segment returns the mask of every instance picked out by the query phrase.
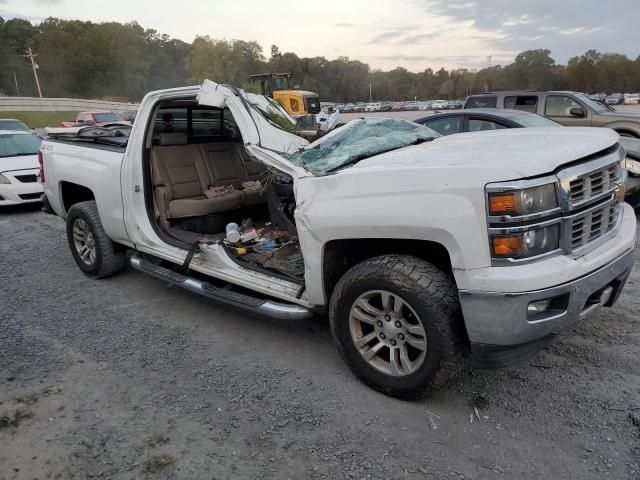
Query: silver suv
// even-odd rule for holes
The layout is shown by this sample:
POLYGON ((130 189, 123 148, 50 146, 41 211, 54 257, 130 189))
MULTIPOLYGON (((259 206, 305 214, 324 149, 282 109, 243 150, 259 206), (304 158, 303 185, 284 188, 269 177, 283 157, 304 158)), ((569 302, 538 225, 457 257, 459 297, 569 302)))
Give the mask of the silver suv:
POLYGON ((464 109, 477 108, 490 108, 522 110, 548 117, 565 126, 587 126, 611 128, 621 135, 640 138, 640 113, 623 113, 596 101, 581 93, 566 91, 539 92, 533 91, 516 91, 489 93, 469 96, 464 104, 464 109))

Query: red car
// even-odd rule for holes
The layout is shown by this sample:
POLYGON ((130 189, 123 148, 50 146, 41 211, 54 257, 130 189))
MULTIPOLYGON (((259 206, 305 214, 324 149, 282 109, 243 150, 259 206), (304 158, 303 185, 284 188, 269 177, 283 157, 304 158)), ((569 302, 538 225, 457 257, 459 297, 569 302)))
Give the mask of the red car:
POLYGON ((131 125, 131 122, 122 120, 122 118, 116 113, 109 111, 97 111, 93 112, 79 112, 75 121, 61 122, 61 127, 95 126, 124 125, 131 125))

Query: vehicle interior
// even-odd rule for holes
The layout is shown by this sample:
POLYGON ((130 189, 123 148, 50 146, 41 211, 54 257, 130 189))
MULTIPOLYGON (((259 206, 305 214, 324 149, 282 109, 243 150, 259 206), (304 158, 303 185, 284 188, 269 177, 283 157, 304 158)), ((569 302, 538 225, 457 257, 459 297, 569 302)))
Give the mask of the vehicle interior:
POLYGON ((238 128, 229 110, 198 105, 194 100, 172 100, 158 105, 147 129, 145 156, 148 169, 148 209, 161 237, 170 244, 188 249, 204 244, 217 244, 222 246, 227 254, 242 266, 285 276, 289 279, 301 279, 305 272, 293 215, 295 203, 292 177, 271 169, 248 154, 238 128), (228 225, 232 233, 228 234, 228 225))

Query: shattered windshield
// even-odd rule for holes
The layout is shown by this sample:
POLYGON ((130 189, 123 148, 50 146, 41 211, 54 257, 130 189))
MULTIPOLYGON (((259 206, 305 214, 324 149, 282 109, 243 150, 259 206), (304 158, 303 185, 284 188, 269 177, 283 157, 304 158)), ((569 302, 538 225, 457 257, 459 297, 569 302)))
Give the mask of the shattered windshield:
POLYGON ((361 160, 382 153, 432 140, 440 135, 430 128, 405 120, 385 118, 364 118, 352 121, 304 148, 303 150, 286 156, 290 161, 318 176, 322 176, 356 163, 361 160))

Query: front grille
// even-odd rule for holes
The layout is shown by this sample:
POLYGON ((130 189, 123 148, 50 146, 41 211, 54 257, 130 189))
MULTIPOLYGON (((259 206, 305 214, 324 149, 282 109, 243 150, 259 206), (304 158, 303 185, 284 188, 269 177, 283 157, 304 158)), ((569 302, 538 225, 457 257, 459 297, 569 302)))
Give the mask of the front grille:
POLYGON ((15 175, 15 177, 14 178, 23 183, 33 183, 37 182, 37 176, 34 174, 27 174, 25 175, 15 175))
POLYGON ((569 231, 571 232, 571 250, 576 251, 596 240, 614 229, 618 221, 620 210, 620 204, 618 200, 607 202, 607 203, 594 209, 590 209, 585 213, 571 219, 571 223, 569 231))
POLYGON ((619 161, 594 171, 581 175, 570 181, 569 188, 569 199, 571 208, 575 208, 605 194, 609 193, 616 188, 622 176, 622 168, 619 161))
POLYGON ((40 199, 42 193, 37 192, 39 193, 20 194, 19 195, 20 198, 24 200, 29 200, 40 199))

